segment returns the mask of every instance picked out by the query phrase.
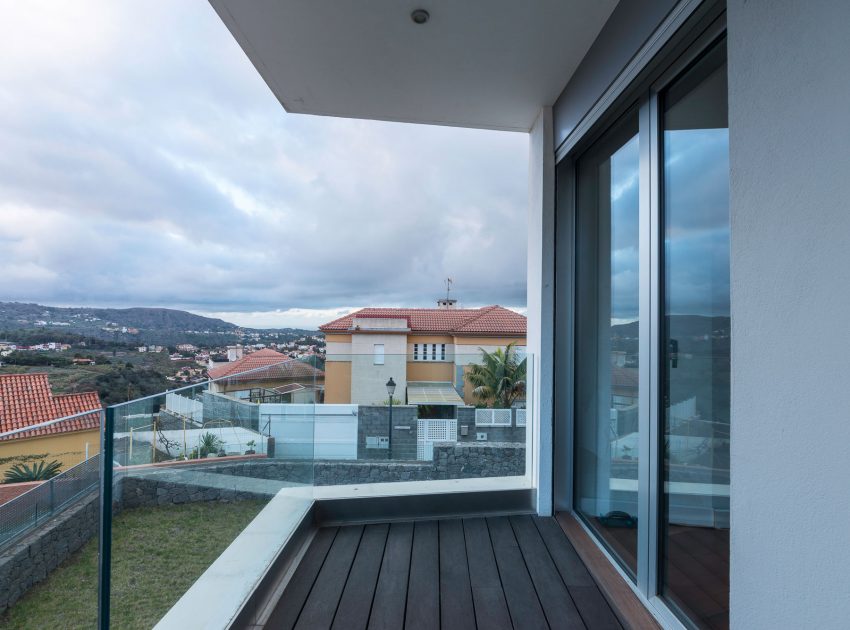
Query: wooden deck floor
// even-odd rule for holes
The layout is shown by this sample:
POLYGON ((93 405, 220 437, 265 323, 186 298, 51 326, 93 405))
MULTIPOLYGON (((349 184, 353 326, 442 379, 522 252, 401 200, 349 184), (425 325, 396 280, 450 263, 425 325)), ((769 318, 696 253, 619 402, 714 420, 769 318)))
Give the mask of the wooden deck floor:
POLYGON ((320 529, 289 582, 266 627, 278 629, 301 628, 315 630, 326 628, 362 629, 478 628, 487 630, 553 628, 620 629, 621 624, 557 522, 551 518, 517 516, 332 527, 320 529))

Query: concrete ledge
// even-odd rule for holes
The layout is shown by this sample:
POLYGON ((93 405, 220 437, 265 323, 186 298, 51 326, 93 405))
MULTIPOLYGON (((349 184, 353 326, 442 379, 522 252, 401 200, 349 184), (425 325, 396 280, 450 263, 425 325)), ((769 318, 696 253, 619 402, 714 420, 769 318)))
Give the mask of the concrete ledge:
POLYGON ((283 489, 275 496, 154 627, 159 630, 182 630, 189 628, 217 630, 228 627, 241 611, 244 603, 259 585, 302 521, 309 517, 313 500, 296 489, 283 489))

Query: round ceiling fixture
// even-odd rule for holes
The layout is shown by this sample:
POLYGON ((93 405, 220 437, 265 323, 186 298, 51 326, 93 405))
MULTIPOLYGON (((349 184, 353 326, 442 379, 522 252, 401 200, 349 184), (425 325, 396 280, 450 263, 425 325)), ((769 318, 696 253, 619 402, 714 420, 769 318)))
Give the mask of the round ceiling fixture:
POLYGON ((411 18, 414 23, 419 25, 424 24, 429 21, 430 15, 427 10, 421 9, 417 9, 411 12, 411 18))

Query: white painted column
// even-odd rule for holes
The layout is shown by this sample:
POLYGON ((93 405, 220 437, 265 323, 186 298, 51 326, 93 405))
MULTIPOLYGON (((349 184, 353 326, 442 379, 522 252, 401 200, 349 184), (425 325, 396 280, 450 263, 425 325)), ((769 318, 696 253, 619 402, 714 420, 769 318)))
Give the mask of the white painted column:
POLYGON ((795 628, 847 628, 850 617, 850 529, 850 413, 847 402, 850 340, 850 53, 850 4, 845 0, 729 0, 728 7, 732 333, 731 478, 731 627, 740 629, 795 628))
POLYGON ((530 133, 529 154, 528 260, 527 278, 528 352, 534 358, 530 367, 533 376, 529 394, 531 413, 526 434, 527 452, 532 456, 526 458, 526 470, 537 490, 537 510, 540 515, 552 515, 553 464, 552 460, 553 412, 553 354, 554 270, 554 209, 555 205, 552 109, 546 106, 541 111, 530 133))

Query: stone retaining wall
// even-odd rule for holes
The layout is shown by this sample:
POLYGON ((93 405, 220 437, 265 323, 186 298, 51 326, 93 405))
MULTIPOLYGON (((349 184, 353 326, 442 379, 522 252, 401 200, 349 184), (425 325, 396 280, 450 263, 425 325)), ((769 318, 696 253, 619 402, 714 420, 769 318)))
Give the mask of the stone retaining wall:
POLYGON ((489 442, 484 443, 438 443, 434 445, 434 460, 430 462, 394 462, 376 460, 356 461, 334 460, 299 461, 276 459, 259 459, 235 463, 205 466, 204 470, 221 474, 262 479, 269 479, 322 486, 402 481, 417 481, 525 475, 525 444, 489 442))
POLYGON ((525 444, 492 442, 486 443, 442 443, 434 445, 434 479, 457 479, 525 475, 525 444))
POLYGON ((126 509, 211 501, 226 503, 245 500, 269 500, 271 495, 267 493, 253 492, 249 490, 230 488, 215 488, 193 483, 184 483, 170 479, 165 479, 155 475, 123 478, 120 503, 115 503, 118 509, 126 509))
POLYGON ((97 534, 99 527, 99 492, 94 492, 82 498, 77 503, 44 523, 23 538, 0 553, 0 614, 24 595, 29 588, 45 579, 55 568, 97 534))

